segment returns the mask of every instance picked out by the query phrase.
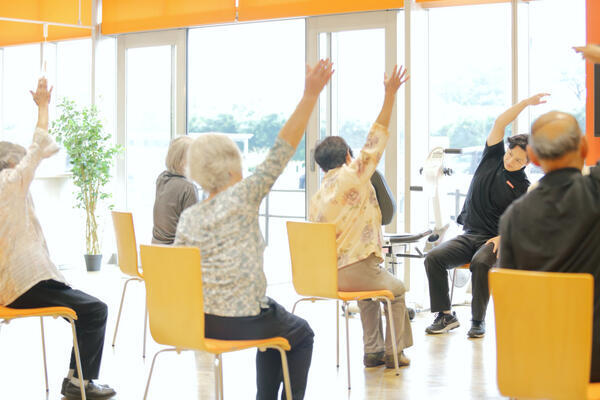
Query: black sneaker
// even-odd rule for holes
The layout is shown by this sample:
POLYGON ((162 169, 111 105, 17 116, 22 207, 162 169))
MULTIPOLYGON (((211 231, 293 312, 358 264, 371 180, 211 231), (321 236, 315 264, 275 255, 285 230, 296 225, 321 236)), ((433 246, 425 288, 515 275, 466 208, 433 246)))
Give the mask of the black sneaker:
POLYGON ((363 359, 363 363, 366 368, 375 367, 385 364, 384 356, 384 352, 383 351, 381 352, 369 353, 365 353, 363 359))
POLYGON ((452 311, 452 314, 446 314, 442 312, 439 312, 436 317, 434 321, 431 325, 426 328, 426 333, 432 334, 436 334, 443 333, 460 326, 458 319, 456 317, 456 313, 452 311))
POLYGON ((479 338, 484 337, 485 333, 485 321, 480 321, 472 320, 472 324, 470 329, 468 332, 468 337, 473 338, 479 338))
MULTIPOLYGON (((90 400, 108 399, 116 395, 116 391, 108 386, 106 385, 99 385, 90 380, 85 386, 85 394, 87 399, 90 400)), ((63 381, 63 387, 61 393, 64 396, 68 399, 81 399, 81 395, 80 386, 72 383, 69 378, 68 382, 63 381)))

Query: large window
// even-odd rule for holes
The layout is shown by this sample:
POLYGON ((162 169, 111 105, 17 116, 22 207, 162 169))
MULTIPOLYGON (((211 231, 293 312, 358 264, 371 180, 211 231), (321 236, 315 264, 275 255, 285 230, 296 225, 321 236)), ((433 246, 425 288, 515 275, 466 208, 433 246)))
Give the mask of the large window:
MULTIPOLYGON (((487 136, 496 117, 511 104, 511 21, 509 4, 494 4, 433 9, 429 11, 429 103, 429 147, 459 148, 463 150, 463 155, 446 155, 447 164, 454 170, 454 175, 443 179, 440 191, 445 222, 450 218, 455 218, 460 209, 483 148, 487 136)), ((413 154, 414 160, 423 160, 426 154, 413 154)))
MULTIPOLYGON (((293 111, 302 94, 304 85, 305 57, 304 20, 283 21, 205 28, 190 30, 188 44, 188 131, 191 136, 207 132, 227 133, 239 145, 243 155, 244 175, 249 174, 264 158, 284 123, 293 111)), ((278 258, 283 257, 287 247, 284 221, 290 217, 305 218, 304 186, 305 174, 305 145, 303 140, 293 158, 261 206, 261 227, 271 250, 283 252, 278 258)), ((270 280, 285 280, 289 271, 274 267, 272 273, 267 272, 270 280)))

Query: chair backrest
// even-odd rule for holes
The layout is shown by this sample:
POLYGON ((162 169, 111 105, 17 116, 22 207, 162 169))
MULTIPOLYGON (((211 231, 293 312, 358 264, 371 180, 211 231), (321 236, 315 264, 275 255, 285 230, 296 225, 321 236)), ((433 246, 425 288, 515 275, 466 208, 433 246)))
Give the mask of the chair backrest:
POLYGON ((146 295, 150 329, 153 339, 160 344, 192 349, 205 349, 204 340, 204 318, 203 295, 200 250, 194 247, 178 247, 158 245, 141 245, 140 250, 143 270, 145 275, 146 295))
POLYGON ((287 228, 291 259, 293 284, 297 293, 303 296, 308 296, 332 298, 337 298, 338 288, 338 275, 335 224, 295 222, 288 221, 287 228))
POLYGON ((123 273, 132 276, 141 276, 138 267, 138 258, 137 247, 134 229, 132 213, 128 212, 120 212, 112 211, 112 216, 115 233, 116 243, 117 241, 118 263, 120 268, 123 273))
POLYGON ((561 399, 585 399, 590 375, 592 340, 593 297, 594 283, 591 274, 558 273, 491 269, 489 276, 489 283, 493 298, 496 326, 497 360, 497 372, 498 386, 502 395, 511 397, 561 399))

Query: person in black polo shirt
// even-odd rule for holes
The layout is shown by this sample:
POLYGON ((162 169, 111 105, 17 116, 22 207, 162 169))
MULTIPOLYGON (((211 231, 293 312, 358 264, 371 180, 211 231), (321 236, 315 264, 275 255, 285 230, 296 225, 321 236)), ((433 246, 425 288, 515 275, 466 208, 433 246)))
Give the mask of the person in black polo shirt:
POLYGON ((437 314, 433 322, 425 331, 430 334, 437 334, 449 331, 460 325, 455 313, 451 312, 447 271, 469 262, 472 275, 473 298, 472 303, 472 326, 468 333, 469 338, 483 337, 485 333, 485 315, 489 299, 488 278, 488 271, 495 263, 499 243, 498 224, 501 215, 514 200, 526 192, 530 184, 523 170, 529 161, 526 153, 527 135, 516 135, 508 138, 508 151, 505 151, 503 140, 506 127, 528 106, 545 103, 544 97, 549 94, 541 93, 524 100, 505 111, 497 118, 491 131, 488 136, 481 160, 471 182, 462 211, 456 221, 463 226, 464 234, 441 244, 429 252, 425 259, 425 267, 429 283, 431 311, 437 314))
POLYGON ((594 278, 594 310, 591 381, 600 383, 600 164, 590 169, 589 175, 582 175, 581 171, 588 148, 576 119, 570 114, 555 111, 540 116, 533 124, 528 153, 533 163, 541 166, 546 175, 541 179, 537 187, 511 205, 501 219, 500 224, 501 237, 498 267, 553 272, 591 273, 594 278))

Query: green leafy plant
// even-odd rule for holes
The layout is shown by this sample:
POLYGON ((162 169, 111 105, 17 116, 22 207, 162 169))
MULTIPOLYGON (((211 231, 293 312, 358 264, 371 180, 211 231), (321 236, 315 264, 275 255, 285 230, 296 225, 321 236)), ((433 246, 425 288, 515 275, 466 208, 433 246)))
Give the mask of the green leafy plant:
POLYGON ((74 185, 79 189, 76 195, 76 207, 84 210, 86 214, 86 254, 100 254, 100 247, 98 237, 98 221, 96 212, 100 201, 108 199, 111 195, 103 191, 104 187, 110 180, 110 170, 114 157, 122 150, 121 146, 115 145, 111 142, 111 134, 105 132, 104 127, 95 106, 85 107, 78 107, 74 101, 64 98, 58 106, 61 115, 51 123, 50 132, 65 149, 70 162, 74 185))

